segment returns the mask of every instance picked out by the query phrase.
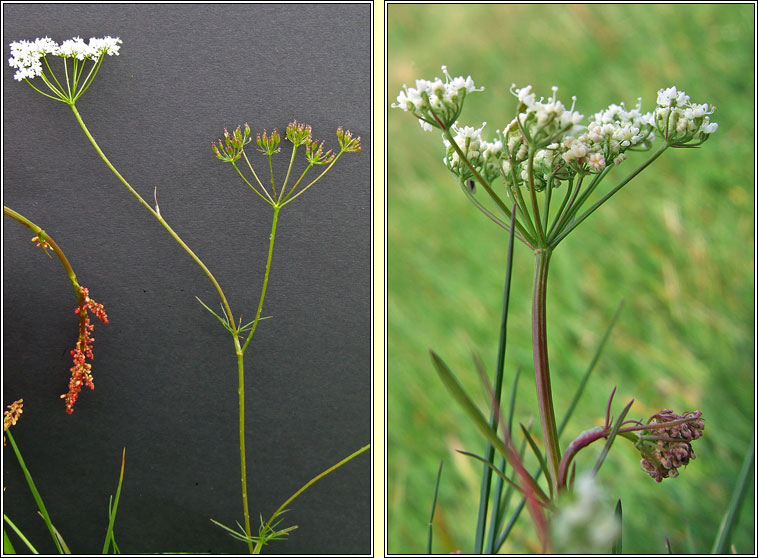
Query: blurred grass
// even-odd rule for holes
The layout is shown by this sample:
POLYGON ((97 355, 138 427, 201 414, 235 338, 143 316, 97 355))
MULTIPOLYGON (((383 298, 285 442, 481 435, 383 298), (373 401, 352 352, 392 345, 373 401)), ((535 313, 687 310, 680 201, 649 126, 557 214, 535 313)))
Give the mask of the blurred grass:
MULTIPOLYGON (((388 5, 388 92, 391 103, 403 84, 442 75, 440 65, 447 65, 452 75, 470 75, 487 90, 468 97, 460 122, 477 126, 486 120, 489 139, 513 117, 516 103, 508 87, 532 84, 537 94, 547 96, 555 84, 564 103, 576 94, 578 111, 588 115, 620 100, 632 107, 642 95, 644 111, 652 109, 658 88, 676 85, 697 102, 714 103, 719 130, 700 150, 670 150, 563 242, 552 259, 548 299, 548 333, 557 416, 561 417, 620 299, 626 306, 575 415, 562 438, 563 447, 580 432, 600 422, 609 392, 618 385, 614 413, 635 397, 629 417, 642 419, 661 409, 703 410, 707 434, 696 443, 697 458, 680 476, 657 485, 639 468, 639 456, 629 444, 616 444, 599 475, 613 497, 621 497, 624 508, 624 550, 628 553, 662 553, 668 536, 676 553, 709 551, 754 429, 754 80, 753 5, 388 5)), ((424 133, 413 118, 397 109, 388 113, 388 553, 423 553, 429 511, 439 459, 446 460, 435 517, 435 552, 470 551, 473 544, 480 466, 453 451, 458 448, 481 454, 484 443, 437 379, 427 349, 435 349, 481 404, 486 400, 470 356, 474 350, 494 369, 507 236, 471 206, 441 162, 443 154, 439 132, 424 133)), ((515 254, 505 385, 520 364, 524 368, 515 418, 538 429, 531 358, 530 307, 533 256, 520 244, 515 254)), ((738 552, 751 552, 754 546, 754 499, 747 498, 732 540, 738 552)), ((536 539, 528 521, 523 521, 503 551, 534 552, 536 539)), ((577 469, 591 467, 600 447, 579 454, 577 469)), ((613 173, 600 188, 609 188, 622 177, 613 173)), ((642 160, 629 158, 621 176, 642 160)))

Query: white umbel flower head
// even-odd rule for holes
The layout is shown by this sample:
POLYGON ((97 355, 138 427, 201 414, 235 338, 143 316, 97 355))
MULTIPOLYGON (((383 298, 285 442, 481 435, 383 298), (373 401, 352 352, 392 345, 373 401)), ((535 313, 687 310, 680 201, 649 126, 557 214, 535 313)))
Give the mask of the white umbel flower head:
POLYGON ((657 98, 657 108, 651 119, 659 135, 672 146, 699 145, 709 138, 718 128, 718 124, 710 122, 710 115, 716 110, 706 104, 696 104, 691 102, 688 95, 672 86, 666 89, 659 90, 657 98))
MULTIPOLYGON (((475 167, 480 167, 484 162, 484 152, 489 148, 489 144, 482 138, 482 132, 487 123, 485 121, 480 128, 475 128, 471 126, 458 127, 457 123, 453 124, 452 129, 454 141, 471 164, 475 167)), ((449 140, 442 138, 447 150, 445 158, 445 162, 450 170, 467 175, 470 171, 462 161, 458 153, 449 140)))
POLYGON ((583 115, 574 110, 576 98, 572 96, 572 107, 567 109, 557 97, 558 87, 552 86, 552 95, 546 102, 543 97, 537 100, 531 85, 518 89, 512 83, 511 92, 519 101, 517 122, 523 135, 538 147, 543 147, 560 140, 565 136, 575 134, 584 129, 582 125, 583 115))
POLYGON ((42 73, 42 68, 41 59, 48 54, 57 54, 59 49, 58 44, 48 37, 38 38, 31 42, 23 40, 10 43, 11 58, 8 61, 9 65, 17 70, 13 77, 18 81, 26 79, 31 79, 38 76, 42 73))
POLYGON ((42 59, 49 55, 75 59, 79 61, 91 60, 96 63, 102 54, 119 55, 119 45, 123 42, 118 38, 107 36, 102 38, 90 38, 89 43, 85 43, 79 36, 66 40, 60 45, 48 37, 38 38, 33 41, 19 41, 10 43, 11 57, 8 62, 11 67, 17 69, 14 78, 18 81, 32 79, 43 74, 42 59))
POLYGON ((413 88, 404 85, 391 107, 412 113, 421 120, 423 129, 429 130, 433 127, 444 129, 449 128, 457 119, 461 111, 464 99, 468 93, 485 90, 482 88, 477 88, 471 76, 464 78, 460 76, 454 78, 449 73, 446 66, 441 66, 445 77, 444 81, 438 77, 431 80, 417 79, 413 88))

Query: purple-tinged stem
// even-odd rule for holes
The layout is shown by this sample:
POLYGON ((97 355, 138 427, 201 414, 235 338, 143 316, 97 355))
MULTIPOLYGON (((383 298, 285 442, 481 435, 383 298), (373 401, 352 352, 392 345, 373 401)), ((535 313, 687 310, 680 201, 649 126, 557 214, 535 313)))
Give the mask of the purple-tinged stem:
POLYGON ((552 397, 548 357, 546 319, 547 282, 549 263, 552 252, 550 248, 535 249, 535 272, 532 314, 533 343, 535 374, 539 409, 545 447, 548 472, 555 483, 558 478, 558 474, 561 457, 552 397))

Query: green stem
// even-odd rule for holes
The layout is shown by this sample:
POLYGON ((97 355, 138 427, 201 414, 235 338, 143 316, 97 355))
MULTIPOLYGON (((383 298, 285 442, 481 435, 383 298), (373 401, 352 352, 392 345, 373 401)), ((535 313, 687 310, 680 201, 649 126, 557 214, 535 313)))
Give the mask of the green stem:
POLYGON ((545 246, 546 244, 545 232, 541 224, 539 206, 536 196, 536 192, 534 182, 533 169, 533 165, 535 153, 535 148, 531 145, 529 146, 528 161, 528 187, 530 191, 530 195, 532 204, 532 212, 534 219, 534 225, 537 232, 537 240, 539 246, 545 246))
POLYGON ((244 351, 240 349, 238 337, 235 334, 235 346, 237 358, 238 376, 238 399, 239 421, 239 445, 240 455, 241 485, 245 531, 248 538, 248 545, 249 553, 253 554, 252 536, 249 507, 247 484, 246 450, 245 447, 245 402, 244 379, 244 351))
MULTIPOLYGON (((450 143, 456 152, 472 173, 476 179, 483 187, 490 197, 508 219, 511 219, 511 212, 498 195, 494 192, 489 184, 473 166, 456 142, 449 129, 444 129, 443 134, 450 143)), ((515 222, 516 227, 523 238, 527 239, 530 249, 533 245, 534 241, 531 236, 517 219, 515 222)))
POLYGON ((218 282, 210 271, 202 261, 184 242, 162 217, 159 212, 155 210, 141 197, 115 168, 100 148, 86 126, 80 114, 73 103, 69 105, 74 114, 78 123, 98 154, 107 166, 119 180, 140 203, 153 215, 175 240, 200 267, 212 283, 220 297, 225 310, 230 319, 233 320, 233 314, 226 298, 218 282))
MULTIPOLYGON (((174 239, 190 256, 200 267, 213 284, 220 297, 231 327, 235 330, 233 313, 225 295, 216 279, 207 267, 161 216, 159 211, 153 209, 131 186, 115 168, 105 155, 89 131, 73 102, 70 106, 80 126, 98 154, 106 165, 138 201, 155 217, 174 239)), ((244 420, 244 363, 243 359, 244 349, 240 344, 236 330, 232 336, 238 363, 238 382, 240 449, 242 491, 246 532, 249 537, 251 535, 249 509, 247 491, 244 420)), ((246 348, 258 322, 266 286, 265 281, 255 322, 245 344, 246 348)), ((267 280, 273 246, 273 230, 266 271, 266 282, 267 280)), ((278 210, 275 206, 274 227, 278 210)), ((252 553, 252 542, 249 547, 252 553)))
POLYGON ((254 320, 247 338, 241 349, 243 354, 251 340, 259 322, 268 283, 274 246, 279 213, 282 206, 274 205, 274 209, 270 237, 267 259, 263 283, 259 302, 254 320))
POLYGON ((280 199, 284 197, 285 190, 292 170, 295 159, 295 156, 298 149, 298 145, 293 145, 290 161, 286 175, 283 183, 281 187, 280 199))
POLYGON ((599 207, 646 168, 662 154, 669 146, 665 141, 647 160, 585 212, 580 216, 576 218, 568 225, 552 240, 551 245, 553 248, 575 228, 584 220, 588 217, 599 207))
POLYGON ((32 230, 42 242, 46 242, 51 249, 55 252, 62 264, 74 288, 78 300, 81 302, 80 286, 75 273, 70 263, 62 250, 48 234, 37 225, 22 215, 7 206, 4 206, 4 214, 12 218, 32 230))
MULTIPOLYGON (((244 353, 253 336, 260 318, 265 297, 270 272, 278 218, 281 207, 275 204, 271 229, 269 247, 263 283, 259 302, 254 320, 247 338, 243 346, 240 346, 238 337, 234 335, 238 367, 238 397, 239 419, 239 441, 242 493, 245 530, 248 537, 252 536, 250 521, 247 481, 246 452, 245 445, 245 401, 244 378, 244 353)), ((251 554, 256 553, 252 543, 252 539, 248 539, 248 547, 251 554)))
POLYGON ((278 202, 281 195, 277 196, 274 178, 272 162, 272 156, 269 152, 268 156, 268 160, 270 173, 270 177, 272 189, 273 196, 278 202))
POLYGON ((341 151, 317 177, 294 195, 292 194, 297 186, 304 177, 306 173, 311 167, 313 165, 309 165, 303 173, 300 178, 290 190, 288 194, 281 202, 281 207, 291 202, 304 193, 330 171, 330 170, 335 164, 345 151, 341 151))
POLYGON ((552 249, 548 248, 535 250, 535 271, 532 314, 533 342, 534 361, 538 403, 545 447, 548 471, 554 483, 558 477, 559 466, 561 457, 552 397, 548 358, 546 312, 548 270, 552 249))

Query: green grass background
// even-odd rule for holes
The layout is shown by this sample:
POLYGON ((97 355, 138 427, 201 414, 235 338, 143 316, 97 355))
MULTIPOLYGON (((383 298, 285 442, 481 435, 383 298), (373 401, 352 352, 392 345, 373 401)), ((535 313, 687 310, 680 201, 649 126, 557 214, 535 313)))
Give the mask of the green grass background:
MULTIPOLYGON (((748 5, 388 5, 388 90, 391 103, 404 83, 441 76, 440 65, 447 65, 452 75, 470 75, 487 91, 469 95, 460 122, 478 127, 485 120, 489 138, 513 118, 516 104, 509 85, 533 85, 538 95, 549 96, 553 84, 566 105, 575 94, 579 111, 587 116, 620 100, 632 107, 641 95, 645 111, 653 108, 658 88, 676 85, 697 102, 714 103, 719 130, 700 150, 669 150, 568 237, 553 254, 548 292, 548 336, 556 414, 561 417, 619 301, 626 306, 578 409, 562 438, 562 447, 582 431, 600 423, 609 393, 617 385, 615 412, 634 397, 630 418, 643 419, 664 408, 704 411, 706 435, 693 446, 698 458, 678 477, 658 485, 640 469, 639 455, 629 443, 619 440, 599 476, 613 498, 623 499, 625 553, 662 553, 668 536, 675 552, 708 552, 754 429, 754 160, 754 6, 748 5)), ((486 398, 470 357, 474 350, 494 369, 507 235, 478 212, 465 198, 443 164, 440 132, 425 133, 410 115, 393 108, 388 113, 388 552, 424 553, 429 510, 438 463, 445 460, 435 525, 435 552, 471 551, 481 467, 453 451, 457 448, 482 453, 484 443, 437 379, 427 350, 436 350, 483 405, 486 398)), ((516 246, 505 384, 524 366, 515 417, 539 432, 531 355, 530 309, 533 257, 521 244, 516 246)), ((754 490, 751 486, 733 540, 738 552, 754 551, 754 490)), ((504 552, 536 552, 536 538, 526 514, 504 552)), ((635 154, 598 189, 604 192, 644 160, 635 154)), ((587 449, 577 459, 578 471, 590 468, 600 446, 587 449)))

